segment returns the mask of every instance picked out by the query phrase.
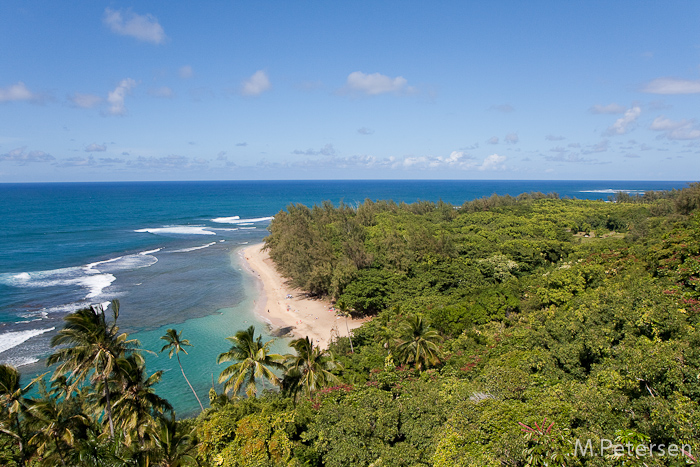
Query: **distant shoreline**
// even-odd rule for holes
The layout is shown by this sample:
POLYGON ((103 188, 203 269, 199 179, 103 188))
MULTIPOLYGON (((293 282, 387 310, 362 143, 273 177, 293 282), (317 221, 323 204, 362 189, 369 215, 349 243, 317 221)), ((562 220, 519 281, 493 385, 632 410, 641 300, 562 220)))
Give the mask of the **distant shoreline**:
MULTIPOLYGON (((327 348, 333 336, 346 337, 347 333, 345 318, 337 316, 333 309, 333 305, 328 301, 308 297, 304 291, 290 287, 287 282, 277 271, 267 251, 261 251, 263 244, 259 243, 240 250, 240 254, 246 270, 257 278, 261 286, 258 292, 258 297, 255 301, 255 314, 261 320, 269 324, 272 328, 272 334, 280 330, 289 332, 295 337, 303 337, 308 336, 314 343, 322 348, 327 348)), ((367 319, 349 319, 347 325, 351 330, 361 326, 367 319)))

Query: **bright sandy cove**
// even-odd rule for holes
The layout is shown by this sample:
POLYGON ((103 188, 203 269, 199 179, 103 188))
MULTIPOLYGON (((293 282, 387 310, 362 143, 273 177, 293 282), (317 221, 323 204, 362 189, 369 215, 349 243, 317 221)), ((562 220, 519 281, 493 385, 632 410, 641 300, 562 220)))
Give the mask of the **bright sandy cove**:
MULTIPOLYGON (((286 280, 278 273, 267 251, 261 251, 263 244, 255 244, 240 250, 240 254, 253 274, 262 282, 262 290, 256 302, 255 310, 257 315, 263 320, 267 322, 274 328, 292 328, 291 333, 296 337, 303 337, 307 336, 322 348, 327 348, 329 342, 333 336, 347 336, 346 318, 338 316, 332 310, 332 305, 327 301, 308 297, 304 291, 289 287, 286 280), (289 294, 293 298, 286 298, 289 294)), ((352 319, 347 319, 347 325, 351 330, 360 326, 366 320, 352 319)))

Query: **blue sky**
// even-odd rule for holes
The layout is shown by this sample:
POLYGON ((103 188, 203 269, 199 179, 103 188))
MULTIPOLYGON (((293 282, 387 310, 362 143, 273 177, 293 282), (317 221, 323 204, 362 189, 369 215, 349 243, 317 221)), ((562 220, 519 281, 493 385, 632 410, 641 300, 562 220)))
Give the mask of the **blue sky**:
POLYGON ((697 180, 700 176, 700 1, 492 1, 343 1, 132 2, 3 0, 0 9, 0 182, 249 179, 528 179, 697 180))

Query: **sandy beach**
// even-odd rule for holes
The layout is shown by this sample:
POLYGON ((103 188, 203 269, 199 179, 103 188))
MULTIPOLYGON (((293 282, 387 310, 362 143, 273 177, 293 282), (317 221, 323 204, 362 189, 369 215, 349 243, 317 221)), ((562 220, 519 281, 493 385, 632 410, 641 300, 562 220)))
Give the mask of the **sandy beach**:
POLYGON ((347 336, 348 332, 360 326, 365 320, 354 319, 348 318, 346 328, 346 317, 337 316, 332 304, 328 301, 308 297, 304 291, 290 287, 285 279, 277 271, 267 251, 261 251, 263 244, 255 244, 240 250, 244 265, 261 281, 261 290, 255 309, 257 315, 272 326, 273 330, 289 328, 289 332, 296 337, 302 337, 309 336, 314 342, 322 348, 327 348, 330 341, 336 336, 347 336))

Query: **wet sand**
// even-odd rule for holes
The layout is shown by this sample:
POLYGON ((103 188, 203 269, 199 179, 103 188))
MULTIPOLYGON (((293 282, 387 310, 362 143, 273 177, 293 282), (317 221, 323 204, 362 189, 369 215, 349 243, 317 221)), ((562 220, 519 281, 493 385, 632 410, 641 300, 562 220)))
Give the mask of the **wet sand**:
MULTIPOLYGON (((272 328, 272 333, 285 334, 289 333, 296 337, 303 337, 307 336, 322 348, 327 348, 330 341, 335 336, 347 336, 346 318, 342 316, 337 316, 332 304, 328 301, 308 297, 304 291, 288 286, 286 280, 277 271, 267 251, 261 251, 263 244, 254 244, 239 251, 246 267, 261 281, 262 287, 261 293, 256 301, 256 314, 264 321, 270 324, 272 328)), ((347 327, 351 330, 360 326, 365 320, 347 318, 347 327)))

